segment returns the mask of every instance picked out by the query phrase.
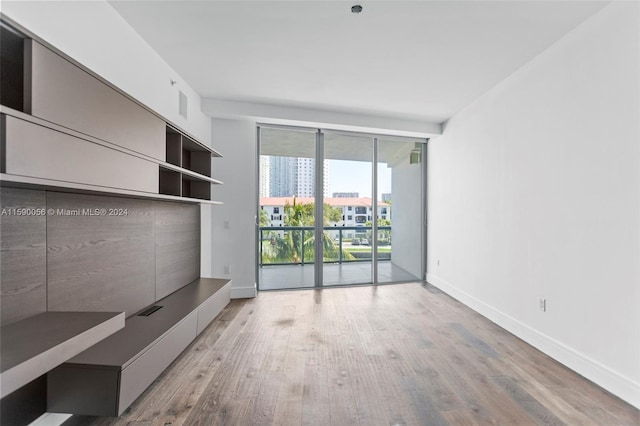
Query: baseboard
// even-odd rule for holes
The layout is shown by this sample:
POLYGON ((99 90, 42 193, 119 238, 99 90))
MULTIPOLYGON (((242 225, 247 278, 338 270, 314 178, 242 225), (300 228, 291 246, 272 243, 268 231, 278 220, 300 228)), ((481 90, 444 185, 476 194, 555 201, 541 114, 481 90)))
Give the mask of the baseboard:
POLYGON ((68 419, 72 417, 72 414, 56 413, 51 413, 47 412, 30 424, 29 426, 60 426, 64 424, 68 419))
POLYGON ((433 285, 510 332, 566 366, 637 408, 640 408, 640 384, 623 376, 604 365, 575 350, 485 303, 432 274, 427 274, 427 282, 433 285))
POLYGON ((252 286, 238 287, 232 287, 231 292, 231 299, 254 298, 257 294, 256 286, 254 283, 252 286))

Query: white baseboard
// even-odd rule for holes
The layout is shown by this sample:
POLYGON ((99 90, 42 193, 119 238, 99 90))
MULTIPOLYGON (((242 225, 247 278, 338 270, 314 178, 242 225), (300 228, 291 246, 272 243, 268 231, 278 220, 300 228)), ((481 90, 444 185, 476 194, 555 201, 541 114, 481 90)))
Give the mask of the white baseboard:
POLYGON ((72 417, 72 414, 52 413, 47 412, 32 422, 29 426, 59 426, 63 424, 67 420, 72 417))
POLYGON ((231 299, 254 298, 257 294, 256 286, 254 283, 252 286, 238 287, 232 287, 231 292, 231 299))
POLYGON ((637 408, 640 408, 640 384, 628 378, 623 376, 604 365, 529 326, 514 318, 498 310, 432 274, 427 274, 427 282, 433 285, 520 338, 566 366, 637 408))

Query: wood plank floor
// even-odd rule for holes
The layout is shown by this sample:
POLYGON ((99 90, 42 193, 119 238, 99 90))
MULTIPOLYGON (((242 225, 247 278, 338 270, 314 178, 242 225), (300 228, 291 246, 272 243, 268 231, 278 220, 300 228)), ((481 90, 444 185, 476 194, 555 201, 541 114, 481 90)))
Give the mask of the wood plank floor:
POLYGON ((420 283, 395 285, 260 293, 256 299, 233 300, 194 344, 188 348, 120 418, 72 417, 65 425, 426 425, 640 425, 640 412, 556 362, 432 286, 423 287, 420 283))

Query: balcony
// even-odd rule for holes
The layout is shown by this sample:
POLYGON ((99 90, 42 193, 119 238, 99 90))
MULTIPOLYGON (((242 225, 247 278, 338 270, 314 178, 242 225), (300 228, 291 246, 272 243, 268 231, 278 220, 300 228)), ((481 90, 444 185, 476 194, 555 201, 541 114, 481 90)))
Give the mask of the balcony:
MULTIPOLYGON (((260 251, 259 262, 260 266, 277 265, 298 265, 313 264, 315 260, 314 239, 314 227, 260 227, 260 251)), ((368 226, 358 226, 356 227, 324 227, 324 253, 323 264, 358 262, 372 262, 372 228, 368 226)), ((378 261, 391 261, 391 226, 378 226, 378 261)))
MULTIPOLYGON (((272 289, 313 287, 315 253, 313 227, 259 227, 259 246, 260 290, 272 289)), ((372 226, 363 226, 339 227, 323 227, 323 286, 371 283, 372 253, 372 226)), ((378 246, 378 282, 391 282, 414 281, 420 279, 394 264, 392 257, 392 226, 379 226, 377 242, 378 246)))

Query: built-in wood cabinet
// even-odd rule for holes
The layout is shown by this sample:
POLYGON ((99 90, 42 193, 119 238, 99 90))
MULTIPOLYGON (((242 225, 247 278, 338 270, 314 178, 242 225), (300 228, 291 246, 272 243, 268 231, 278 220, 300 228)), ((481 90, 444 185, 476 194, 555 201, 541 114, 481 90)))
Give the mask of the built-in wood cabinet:
POLYGON ((29 92, 25 98, 25 112, 37 117, 77 131, 118 145, 149 156, 161 161, 165 161, 164 142, 165 122, 109 86, 34 40, 25 39, 25 74, 30 83, 29 92))
POLYGON ((79 413, 120 415, 195 338, 229 302, 231 284, 226 280, 200 279, 200 207, 194 203, 218 203, 212 200, 212 185, 221 183, 213 177, 212 159, 220 154, 41 40, 35 40, 0 20, 0 187, 3 208, 28 213, 24 216, 3 215, 0 256, 2 260, 1 376, 2 424, 28 424, 46 409, 47 397, 52 411, 76 407, 79 413), (163 307, 151 316, 131 315, 154 301, 163 307), (92 346, 117 330, 123 331, 101 346, 92 346), (98 215, 91 212, 112 210, 122 213, 98 215), (68 359, 81 354, 80 364, 68 359), (143 201, 138 198, 177 202, 143 201), (42 375, 54 369, 48 380, 42 375), (93 311, 115 311, 112 315, 93 311), (16 410, 4 410, 6 403, 16 410))
POLYGON ((212 157, 220 157, 220 154, 149 110, 79 65, 36 40, 30 39, 3 23, 0 44, 2 63, 2 92, 0 96, 0 169, 2 185, 39 186, 77 192, 104 192, 141 197, 212 203, 211 186, 222 183, 212 177, 212 157))
POLYGON ((90 348, 48 373, 48 411, 97 416, 120 416, 144 391, 212 321, 230 301, 231 280, 200 278, 165 297, 139 313, 126 319, 124 328, 90 348))
POLYGON ((1 118, 5 138, 4 145, 6 168, 5 173, 18 176, 27 176, 55 181, 61 184, 65 182, 78 182, 99 187, 120 188, 152 193, 158 189, 158 169, 156 164, 141 158, 53 129, 8 115, 1 118))

